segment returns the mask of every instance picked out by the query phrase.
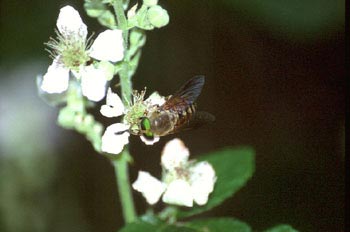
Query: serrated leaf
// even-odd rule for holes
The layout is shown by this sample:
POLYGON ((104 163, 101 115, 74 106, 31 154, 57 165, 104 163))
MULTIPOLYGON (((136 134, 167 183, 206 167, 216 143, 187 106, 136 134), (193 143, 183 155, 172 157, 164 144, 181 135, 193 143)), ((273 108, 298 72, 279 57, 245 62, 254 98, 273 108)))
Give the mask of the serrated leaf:
POLYGON ((250 226, 236 219, 232 218, 210 218, 208 219, 195 220, 185 224, 189 227, 201 232, 224 232, 228 231, 237 232, 250 232, 251 230, 250 226))
POLYGON ((206 211, 222 203, 226 199, 230 197, 241 188, 242 188, 251 177, 254 171, 254 152, 252 148, 246 147, 242 147, 238 148, 227 148, 223 150, 211 153, 202 157, 198 160, 205 160, 209 162, 214 168, 216 172, 217 180, 215 185, 214 190, 210 195, 207 204, 203 206, 196 206, 188 210, 183 209, 179 210, 178 215, 179 218, 183 217, 187 217, 193 215, 206 211))
POLYGON ((264 231, 267 232, 299 232, 293 228, 289 225, 285 225, 281 224, 282 225, 278 225, 264 231))

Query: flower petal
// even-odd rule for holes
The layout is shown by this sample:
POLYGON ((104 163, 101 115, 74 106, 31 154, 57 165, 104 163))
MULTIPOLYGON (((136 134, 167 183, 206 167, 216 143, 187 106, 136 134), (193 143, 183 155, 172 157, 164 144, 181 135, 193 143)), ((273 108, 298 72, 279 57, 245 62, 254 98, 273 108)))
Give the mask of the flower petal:
POLYGON ((124 49, 123 44, 122 31, 120 30, 116 29, 114 30, 106 30, 98 35, 98 36, 94 42, 90 49, 90 56, 98 60, 115 62, 122 60, 124 56, 124 49))
POLYGON ((69 70, 59 63, 59 57, 56 57, 52 64, 49 67, 46 73, 43 77, 43 79, 41 85, 41 89, 46 92, 51 94, 52 93, 59 93, 63 92, 68 89, 69 79, 69 70))
POLYGON ((160 140, 160 137, 158 136, 154 136, 153 140, 146 139, 145 137, 141 135, 140 138, 146 145, 152 145, 160 140))
POLYGON ((213 191, 216 180, 215 170, 213 169, 212 165, 207 162, 203 161, 205 162, 200 162, 196 164, 192 167, 190 169, 190 179, 192 192, 194 200, 198 205, 203 205, 207 203, 209 194, 213 191))
POLYGON ((187 181, 181 179, 177 179, 177 180, 172 181, 168 186, 162 198, 163 202, 170 204, 180 205, 183 206, 192 207, 193 205, 193 199, 191 191, 191 187, 187 181))
POLYGON ((56 24, 58 29, 61 34, 65 37, 75 36, 77 38, 81 38, 85 40, 87 36, 87 27, 83 22, 80 16, 78 11, 77 11, 72 7, 68 5, 60 9, 60 12, 56 24))
POLYGON ((107 117, 117 117, 123 114, 124 114, 125 108, 123 103, 118 94, 112 92, 111 88, 109 88, 107 94, 106 101, 106 105, 102 105, 100 110, 101 114, 107 117))
POLYGON ((129 143, 129 139, 130 133, 128 132, 129 126, 125 124, 120 123, 116 123, 107 127, 106 131, 102 137, 102 145, 101 150, 108 153, 115 154, 119 154, 123 149, 125 145, 129 143))
POLYGON ((151 105, 158 105, 160 106, 164 104, 165 102, 165 97, 161 96, 158 92, 154 92, 144 101, 147 103, 151 105))
POLYGON ((145 197, 147 202, 152 205, 155 204, 163 193, 166 187, 163 183, 154 177, 149 174, 148 172, 140 171, 139 172, 138 177, 136 181, 132 184, 133 189, 142 193, 143 197, 145 197))
POLYGON ((106 91, 106 86, 107 80, 106 80, 104 71, 101 69, 97 69, 90 65, 91 66, 84 67, 81 73, 81 81, 82 91, 83 95, 87 97, 89 100, 97 102, 104 98, 106 91))
POLYGON ((172 170, 177 167, 183 166, 188 161, 189 155, 189 151, 188 149, 180 139, 175 138, 167 143, 164 148, 162 152, 161 161, 162 166, 166 169, 168 170, 172 170))

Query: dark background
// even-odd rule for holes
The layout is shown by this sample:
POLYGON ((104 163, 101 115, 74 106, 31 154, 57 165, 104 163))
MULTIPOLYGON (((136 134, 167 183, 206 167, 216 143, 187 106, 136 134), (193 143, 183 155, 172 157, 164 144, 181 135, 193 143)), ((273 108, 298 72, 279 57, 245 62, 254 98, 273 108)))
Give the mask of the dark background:
MULTIPOLYGON (((231 216, 246 222, 256 230, 263 230, 276 224, 287 223, 301 231, 344 231, 344 142, 345 77, 344 58, 344 2, 327 0, 283 1, 272 0, 204 1, 175 0, 159 2, 170 14, 170 25, 161 29, 147 32, 147 42, 144 48, 138 71, 134 77, 134 89, 142 89, 146 85, 149 91, 157 90, 164 95, 171 94, 184 82, 195 75, 202 74, 206 76, 206 83, 198 102, 199 109, 213 113, 216 117, 215 124, 196 130, 175 135, 184 141, 192 153, 193 157, 228 146, 250 145, 256 150, 256 172, 248 184, 224 204, 201 216, 231 216)), ((89 142, 75 132, 62 129, 56 125, 57 109, 49 107, 36 95, 35 76, 44 73, 51 62, 43 44, 52 36, 60 7, 69 4, 78 9, 90 32, 98 33, 103 30, 93 19, 87 17, 80 1, 21 1, 1 0, 0 73, 1 132, 0 179, 0 231, 115 231, 123 224, 112 167, 105 158, 95 153, 89 142)), ((154 175, 160 175, 159 158, 162 146, 174 136, 168 136, 152 147, 146 146, 135 137, 131 138, 130 146, 135 162, 131 169, 131 178, 133 182, 139 169, 149 171, 154 175)), ((143 213, 147 205, 140 195, 135 193, 138 212, 143 213)))

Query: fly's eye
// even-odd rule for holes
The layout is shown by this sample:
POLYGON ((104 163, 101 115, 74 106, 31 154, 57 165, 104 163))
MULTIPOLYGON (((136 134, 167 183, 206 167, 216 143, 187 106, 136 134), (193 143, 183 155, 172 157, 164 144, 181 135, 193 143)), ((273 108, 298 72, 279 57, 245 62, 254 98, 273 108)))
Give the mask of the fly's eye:
POLYGON ((151 131, 151 124, 149 118, 145 117, 142 117, 141 120, 140 125, 142 133, 142 134, 145 138, 149 140, 153 140, 154 139, 154 135, 151 131))
POLYGON ((140 124, 141 128, 142 131, 146 131, 150 130, 151 126, 150 120, 146 117, 142 117, 141 120, 140 124))

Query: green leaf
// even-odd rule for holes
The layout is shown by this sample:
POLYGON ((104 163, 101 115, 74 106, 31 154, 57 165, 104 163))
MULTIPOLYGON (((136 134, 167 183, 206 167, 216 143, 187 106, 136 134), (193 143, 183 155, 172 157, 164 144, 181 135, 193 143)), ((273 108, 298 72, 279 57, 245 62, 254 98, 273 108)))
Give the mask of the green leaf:
POLYGON ((156 231, 159 232, 157 231, 161 232, 181 232, 179 231, 184 232, 197 232, 198 230, 184 226, 174 225, 168 225, 164 227, 159 229, 159 230, 156 231))
POLYGON ((126 226, 122 228, 119 232, 180 232, 178 231, 185 232, 197 232, 198 230, 184 226, 180 225, 175 225, 160 224, 156 225, 145 222, 136 222, 128 224, 126 226))
POLYGON ((155 232, 159 226, 144 222, 133 222, 135 223, 130 223, 125 226, 120 230, 118 231, 123 232, 137 232, 141 231, 146 232, 155 232))
POLYGON ((141 222, 141 221, 128 224, 119 231, 121 232, 140 232, 138 231, 147 232, 179 232, 177 231, 186 232, 222 232, 226 231, 241 232, 250 232, 251 230, 250 226, 236 219, 232 218, 210 218, 204 219, 191 221, 185 224, 184 223, 170 224, 172 225, 162 223, 160 224, 153 224, 145 222, 141 222))
POLYGON ((188 223, 186 225, 191 228, 196 229, 196 231, 207 232, 224 232, 228 231, 237 232, 250 232, 251 230, 250 226, 236 219, 232 218, 211 218, 207 219, 195 220, 188 223))
POLYGON ((266 230, 264 231, 267 232, 299 232, 293 228, 289 225, 285 225, 281 224, 282 225, 278 225, 273 227, 266 230))
POLYGON ((216 183, 214 187, 214 191, 209 195, 209 199, 206 205, 202 206, 196 206, 188 210, 183 209, 179 210, 178 217, 186 217, 200 213, 208 210, 222 203, 226 199, 230 197, 241 188, 245 185, 252 175, 254 171, 254 152, 252 148, 246 147, 242 147, 238 148, 227 148, 220 151, 214 152, 204 156, 198 160, 205 160, 212 164, 216 172, 217 178, 216 183))

